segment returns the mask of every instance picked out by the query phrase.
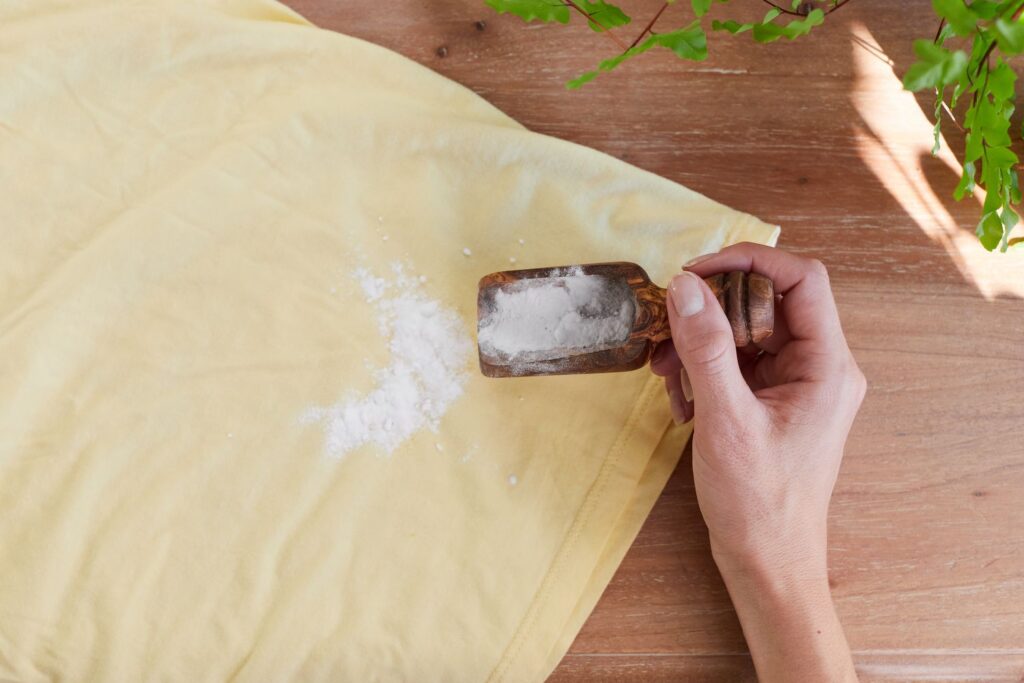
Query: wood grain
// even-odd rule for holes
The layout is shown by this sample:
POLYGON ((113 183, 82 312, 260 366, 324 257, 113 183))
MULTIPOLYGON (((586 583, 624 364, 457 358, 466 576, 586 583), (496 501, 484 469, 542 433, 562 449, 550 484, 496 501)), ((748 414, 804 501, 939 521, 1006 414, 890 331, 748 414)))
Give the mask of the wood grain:
MULTIPOLYGON (((596 148, 783 226, 781 247, 818 257, 828 265, 850 343, 870 382, 869 394, 850 439, 830 515, 831 578, 840 613, 864 680, 1024 680, 1024 300, 1024 256, 989 256, 973 243, 978 204, 948 199, 957 178, 951 155, 930 156, 929 98, 900 92, 899 78, 912 60, 912 39, 934 35, 936 26, 928 0, 855 0, 807 38, 761 46, 746 38, 712 34, 708 61, 694 65, 654 51, 572 94, 562 84, 608 55, 612 46, 582 25, 547 27, 496 15, 476 0, 398 0, 383 6, 362 0, 289 0, 289 4, 319 25, 387 46, 470 87, 531 129, 596 148)), ((753 677, 738 623, 708 552, 706 534, 695 500, 686 457, 552 681, 742 681, 753 677)), ((760 2, 737 0, 712 12, 737 18, 764 13, 760 2)), ((687 21, 689 3, 676 3, 655 26, 662 31, 687 21)), ((640 23, 660 6, 660 1, 623 2, 640 23)))

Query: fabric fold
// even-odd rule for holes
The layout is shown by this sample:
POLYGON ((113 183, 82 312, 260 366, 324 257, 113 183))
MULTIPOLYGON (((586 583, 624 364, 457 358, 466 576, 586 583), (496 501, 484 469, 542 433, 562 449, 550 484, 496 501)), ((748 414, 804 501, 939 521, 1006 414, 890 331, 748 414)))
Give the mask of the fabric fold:
POLYGON ((290 9, 268 0, 32 0, 0 4, 0 232, 0 672, 0 678, 19 680, 322 680, 527 681, 544 679, 568 648, 642 524, 689 438, 689 426, 672 426, 662 387, 648 372, 490 380, 475 365, 476 282, 497 270, 617 260, 636 261, 662 284, 689 258, 741 240, 774 243, 779 229, 592 149, 532 133, 467 89, 378 45, 315 28, 290 9))

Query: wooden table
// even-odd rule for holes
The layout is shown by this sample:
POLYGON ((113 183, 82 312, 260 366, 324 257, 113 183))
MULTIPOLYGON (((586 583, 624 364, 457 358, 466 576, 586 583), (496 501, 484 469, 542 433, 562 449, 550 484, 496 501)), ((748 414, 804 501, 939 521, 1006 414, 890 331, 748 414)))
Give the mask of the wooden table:
MULTIPOLYGON (((479 0, 395 1, 289 0, 289 4, 317 24, 389 47, 466 85, 533 130, 592 146, 782 226, 782 247, 821 258, 829 267, 850 344, 870 382, 868 397, 852 433, 831 510, 831 583, 859 670, 865 680, 1024 680, 1024 279, 1024 251, 1005 256, 984 254, 973 237, 978 205, 948 198, 958 178, 952 155, 929 156, 931 99, 901 92, 898 79, 912 61, 911 41, 935 34, 936 24, 927 1, 854 0, 813 34, 794 42, 757 45, 747 36, 711 35, 709 60, 698 65, 652 51, 573 94, 562 83, 615 51, 613 45, 575 20, 570 27, 534 25, 494 13, 479 0)), ((606 592, 551 681, 736 681, 754 676, 738 623, 708 550, 706 533, 696 504, 687 454, 606 592)), ((759 15, 765 8, 753 0, 736 0, 712 10, 719 16, 759 15)), ((623 1, 639 24, 623 31, 630 39, 661 2, 623 1)), ((655 27, 664 31, 688 22, 689 3, 679 2, 667 11, 655 27)))

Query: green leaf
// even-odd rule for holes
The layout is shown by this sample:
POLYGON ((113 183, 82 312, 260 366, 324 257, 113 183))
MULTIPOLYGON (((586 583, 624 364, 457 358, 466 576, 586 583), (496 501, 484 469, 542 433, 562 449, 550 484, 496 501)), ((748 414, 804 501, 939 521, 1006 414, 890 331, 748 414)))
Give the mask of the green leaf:
POLYGON ((954 191, 954 198, 959 201, 966 195, 972 195, 975 187, 975 179, 976 167, 973 161, 965 162, 960 181, 954 191))
POLYGON ((593 30, 599 32, 612 28, 629 24, 632 19, 618 7, 600 0, 576 0, 582 9, 591 17, 587 25, 593 30))
POLYGON ((930 153, 934 156, 939 152, 940 148, 941 131, 943 107, 944 95, 944 88, 936 88, 936 100, 934 109, 933 146, 930 153))
POLYGON ((721 21, 715 20, 712 23, 712 29, 716 31, 727 31, 734 35, 748 31, 754 27, 754 23, 740 23, 734 20, 721 21))
POLYGON ((1002 7, 1001 3, 988 0, 974 0, 970 5, 970 11, 976 15, 979 19, 990 20, 997 16, 1002 7))
POLYGON ((669 49, 681 58, 696 61, 704 61, 707 56, 707 47, 706 34, 699 24, 692 24, 687 27, 673 32, 657 34, 647 40, 653 46, 660 46, 669 49))
POLYGON ((988 251, 992 251, 998 246, 1002 239, 1003 235, 1003 224, 1001 219, 996 211, 991 211, 984 214, 976 229, 976 233, 982 244, 988 251))
POLYGON ((1001 238, 999 246, 1001 251, 1005 252, 1007 249, 1007 241, 1010 233, 1019 221, 1019 216, 1009 204, 1005 203, 1000 213, 1000 217, 1003 228, 1003 232, 1001 238))
POLYGON ((955 109, 960 97, 970 86, 965 77, 961 79, 958 81, 954 87, 952 96, 949 105, 951 109, 955 109))
POLYGON ((980 132, 985 143, 992 147, 1008 147, 1011 143, 1008 131, 1010 123, 1009 118, 1000 107, 992 103, 988 97, 982 97, 979 102, 974 121, 974 132, 980 132))
POLYGON ((792 39, 808 33, 814 27, 823 23, 825 14, 821 9, 812 10, 805 18, 792 20, 786 24, 777 24, 772 22, 781 14, 779 8, 772 8, 766 14, 763 21, 759 23, 740 23, 734 20, 712 21, 712 29, 716 31, 726 31, 734 35, 753 30, 753 38, 760 43, 770 43, 782 38, 792 39))
POLYGON ((985 162, 982 167, 982 184, 986 192, 986 196, 982 208, 983 213, 988 213, 997 210, 1002 204, 1000 186, 1001 175, 998 167, 993 164, 989 163, 986 156, 985 162))
MULTIPOLYGON (((753 26, 753 36, 756 41, 763 43, 769 43, 784 37, 790 40, 808 33, 814 27, 824 22, 824 12, 819 9, 814 9, 803 19, 795 19, 784 25, 775 24, 768 21, 753 26)), ((770 10, 765 20, 772 14, 770 10)))
POLYGON ((1009 179, 1008 183, 1009 189, 1009 201, 1015 203, 1020 203, 1022 199, 1019 184, 1019 180, 1017 172, 1011 168, 1007 174, 1009 179))
POLYGON ((990 69, 987 88, 997 100, 1012 100, 1014 96, 1014 87, 1016 75, 1012 68, 1005 62, 1001 59, 999 59, 995 68, 990 69))
POLYGON ((593 80, 599 75, 599 71, 589 71, 591 72, 586 72, 577 77, 570 80, 566 83, 566 88, 570 90, 577 89, 589 82, 593 80))
POLYGON ((991 28, 992 33, 994 33, 999 49, 1005 55, 1010 56, 1019 54, 1024 52, 1024 24, 1017 20, 1009 22, 999 17, 994 23, 991 28))
POLYGON ((978 17, 963 0, 932 0, 933 10, 951 26, 957 35, 966 36, 973 32, 977 24, 978 17))
POLYGON ((954 29, 950 24, 946 23, 942 27, 939 32, 937 38, 934 42, 939 45, 944 44, 946 40, 955 35, 954 29))
POLYGON ((1011 169, 1019 160, 1016 154, 1008 147, 992 147, 987 150, 986 157, 987 162, 1003 169, 1011 169))
POLYGON ((621 54, 603 61, 599 63, 597 70, 585 73, 576 78, 569 81, 565 86, 569 89, 576 89, 591 81, 601 72, 611 71, 628 59, 645 52, 655 47, 663 47, 669 49, 681 58, 697 61, 703 61, 707 56, 706 35, 699 22, 695 21, 686 27, 670 32, 651 35, 645 41, 621 54))
POLYGON ((569 7, 563 3, 556 0, 485 0, 486 4, 500 14, 509 13, 519 17, 525 21, 530 22, 534 20, 539 20, 545 22, 556 22, 568 24, 570 17, 569 7))
MULTIPOLYGON (((975 161, 981 157, 983 149, 982 141, 983 137, 980 131, 975 131, 973 127, 969 121, 969 117, 965 117, 965 123, 964 125, 966 133, 965 140, 965 148, 964 157, 965 163, 975 161)), ((973 112, 973 108, 967 111, 973 112)))
POLYGON ((710 9, 712 0, 691 0, 693 10, 696 17, 702 17, 710 9))
POLYGON ((927 88, 935 88, 955 82, 964 75, 967 62, 967 55, 960 50, 950 51, 928 40, 915 40, 914 49, 919 59, 907 71, 903 80, 904 89, 911 91, 917 91, 927 88))

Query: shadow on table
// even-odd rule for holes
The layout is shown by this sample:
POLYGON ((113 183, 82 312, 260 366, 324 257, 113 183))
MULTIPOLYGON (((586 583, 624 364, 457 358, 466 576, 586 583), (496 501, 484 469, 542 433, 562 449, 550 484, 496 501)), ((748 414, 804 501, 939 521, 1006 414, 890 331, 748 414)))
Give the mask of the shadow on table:
MULTIPOLYGON (((857 115, 853 126, 862 141, 861 158, 880 183, 904 212, 931 241, 940 244, 965 281, 974 285, 985 299, 1024 297, 1024 279, 1020 274, 1024 259, 1021 252, 989 253, 981 247, 974 230, 981 216, 980 198, 970 196, 958 202, 952 196, 961 174, 965 136, 959 124, 967 103, 956 107, 957 122, 944 114, 941 146, 937 156, 931 153, 935 98, 933 93, 924 92, 912 94, 902 90, 901 79, 913 62, 912 43, 903 32, 898 35, 880 25, 874 12, 860 9, 845 17, 851 38, 851 63, 857 84, 850 96, 850 110, 857 115), (881 92, 884 96, 874 100, 871 94, 881 92)), ((916 12, 921 36, 933 34, 937 21, 933 14, 916 12)), ((1010 132, 1019 130, 1019 114, 1016 118, 1010 132)), ((1015 136, 1018 154, 1022 147, 1019 136, 1015 136)), ((1020 236, 1022 228, 1018 227, 1013 235, 1020 236)))

